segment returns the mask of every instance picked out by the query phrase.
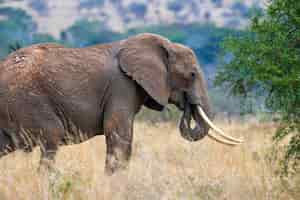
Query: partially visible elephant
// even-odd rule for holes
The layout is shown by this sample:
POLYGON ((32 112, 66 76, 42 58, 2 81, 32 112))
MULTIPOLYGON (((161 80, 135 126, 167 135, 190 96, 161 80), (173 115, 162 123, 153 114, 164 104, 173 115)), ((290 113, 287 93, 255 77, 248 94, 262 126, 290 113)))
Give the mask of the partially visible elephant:
POLYGON ((120 168, 126 167, 131 154, 134 118, 143 105, 151 109, 161 111, 168 104, 175 104, 183 113, 180 124, 180 131, 182 136, 189 141, 196 141, 207 135, 210 127, 222 134, 222 138, 209 134, 220 142, 234 145, 240 143, 240 140, 225 135, 213 125, 209 118, 213 117, 207 91, 206 83, 194 53, 191 49, 154 34, 140 34, 129 38, 108 44, 94 46, 83 48, 67 48, 61 45, 53 44, 39 44, 24 48, 12 53, 0 63, 0 155, 4 155, 15 150, 20 149, 30 152, 34 146, 39 145, 42 153, 41 164, 53 160, 59 145, 82 142, 97 135, 105 135, 107 151, 105 171, 109 174, 120 168), (193 118, 197 125, 192 129, 190 123, 193 118))

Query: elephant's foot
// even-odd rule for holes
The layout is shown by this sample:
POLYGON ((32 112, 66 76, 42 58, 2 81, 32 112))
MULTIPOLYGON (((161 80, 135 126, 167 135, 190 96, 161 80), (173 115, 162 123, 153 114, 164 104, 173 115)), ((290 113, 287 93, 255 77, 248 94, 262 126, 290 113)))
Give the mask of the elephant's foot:
POLYGON ((54 168, 55 162, 56 149, 54 150, 46 150, 43 148, 41 148, 41 157, 39 166, 38 171, 40 173, 56 172, 55 171, 55 166, 54 168))
POLYGON ((105 169, 105 174, 108 175, 112 175, 113 173, 127 169, 129 164, 128 156, 124 155, 124 153, 120 152, 113 154, 108 154, 106 158, 105 169))
POLYGON ((38 170, 40 173, 44 173, 46 171, 54 171, 55 167, 54 166, 54 160, 53 160, 46 158, 42 158, 40 161, 39 168, 38 166, 38 170))

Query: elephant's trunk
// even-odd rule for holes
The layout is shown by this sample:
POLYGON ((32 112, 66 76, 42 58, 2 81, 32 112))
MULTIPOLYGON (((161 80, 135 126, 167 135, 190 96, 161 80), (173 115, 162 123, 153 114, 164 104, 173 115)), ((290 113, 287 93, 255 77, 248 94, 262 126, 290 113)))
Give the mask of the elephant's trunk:
POLYGON ((196 141, 201 139, 208 134, 209 128, 209 126, 203 120, 200 116, 196 108, 196 105, 188 104, 190 103, 186 102, 184 107, 184 111, 182 117, 181 117, 179 126, 182 137, 190 141, 196 141), (195 125, 193 129, 191 123, 192 121, 193 120, 195 121, 195 125))
POLYGON ((203 138, 207 135, 218 142, 229 145, 234 145, 242 143, 243 141, 239 139, 237 139, 227 135, 221 130, 215 126, 204 111, 199 105, 191 104, 186 101, 185 103, 183 115, 182 115, 179 126, 182 137, 190 141, 195 141, 199 140, 203 138), (212 134, 213 133, 209 133, 209 128, 212 128, 221 138, 212 134), (195 125, 193 129, 191 126, 192 118, 195 122, 195 125))

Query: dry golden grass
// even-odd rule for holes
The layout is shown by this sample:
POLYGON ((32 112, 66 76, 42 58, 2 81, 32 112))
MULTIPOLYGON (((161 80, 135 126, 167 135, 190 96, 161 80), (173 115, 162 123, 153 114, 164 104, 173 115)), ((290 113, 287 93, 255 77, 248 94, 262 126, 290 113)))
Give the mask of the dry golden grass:
POLYGON ((275 172, 278 167, 276 150, 273 146, 270 139, 276 129, 272 123, 260 123, 253 120, 246 123, 235 123, 229 124, 222 122, 218 123, 225 131, 235 136, 242 136, 246 141, 243 145, 236 147, 223 146, 207 138, 195 143, 189 143, 180 137, 177 127, 172 123, 166 123, 151 125, 142 122, 136 123, 132 157, 129 169, 107 178, 103 173, 105 154, 105 148, 104 137, 97 137, 82 144, 62 147, 57 156, 55 165, 57 173, 43 174, 37 172, 40 154, 38 149, 29 154, 17 152, 0 159, 0 199, 4 200, 75 199, 92 199, 127 199, 131 200, 140 199, 152 200, 161 199, 207 200, 222 199, 244 200, 293 199, 300 199, 297 180, 293 179, 281 179, 275 172))

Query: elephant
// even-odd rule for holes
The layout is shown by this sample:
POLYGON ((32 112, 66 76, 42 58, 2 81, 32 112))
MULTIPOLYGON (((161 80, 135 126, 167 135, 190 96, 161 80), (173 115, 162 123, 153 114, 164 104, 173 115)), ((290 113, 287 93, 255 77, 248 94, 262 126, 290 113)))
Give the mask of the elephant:
POLYGON ((81 48, 67 48, 60 44, 48 43, 37 44, 17 50, 9 55, 0 62, 0 157, 19 149, 29 152, 36 146, 41 147, 41 165, 46 165, 50 162, 54 162, 56 153, 60 145, 80 143, 98 135, 105 135, 106 147, 105 172, 111 174, 118 170, 127 168, 131 156, 133 135, 133 127, 135 116, 143 106, 154 110, 161 111, 169 104, 173 104, 183 113, 178 126, 182 137, 190 141, 197 141, 208 135, 219 142, 231 145, 241 144, 242 140, 227 135, 212 123, 213 113, 209 100, 206 82, 193 50, 184 45, 172 42, 166 38, 159 35, 148 33, 135 35, 123 40, 81 48), (216 135, 210 132, 209 129, 215 130, 216 135), (191 121, 195 121, 195 125, 191 127, 191 121))

